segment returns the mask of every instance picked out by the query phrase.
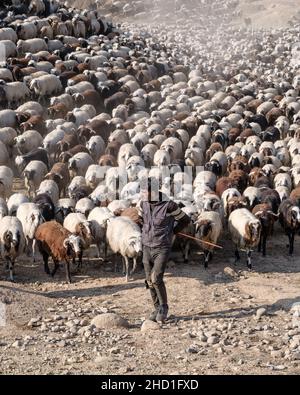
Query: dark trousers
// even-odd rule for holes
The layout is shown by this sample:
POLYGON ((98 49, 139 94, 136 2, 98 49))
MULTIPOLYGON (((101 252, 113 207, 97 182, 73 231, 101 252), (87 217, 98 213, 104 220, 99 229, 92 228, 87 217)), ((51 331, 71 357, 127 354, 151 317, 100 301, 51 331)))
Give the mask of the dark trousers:
POLYGON ((146 287, 150 289, 151 296, 156 309, 160 305, 167 305, 167 294, 165 284, 163 278, 166 267, 170 253, 170 247, 153 247, 143 246, 143 263, 145 271, 146 279, 146 287))

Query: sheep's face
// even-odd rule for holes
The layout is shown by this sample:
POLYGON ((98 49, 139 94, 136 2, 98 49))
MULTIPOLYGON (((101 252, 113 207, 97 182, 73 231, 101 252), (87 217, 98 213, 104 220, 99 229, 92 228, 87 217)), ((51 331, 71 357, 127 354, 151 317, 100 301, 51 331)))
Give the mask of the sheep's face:
POLYGON ((63 244, 66 249, 68 258, 69 257, 80 257, 78 256, 82 253, 83 245, 84 244, 82 239, 81 238, 81 237, 74 235, 70 235, 66 240, 65 238, 64 244, 63 244))
POLYGON ((260 238, 261 228, 261 223, 258 221, 252 221, 254 222, 250 222, 248 228, 249 237, 252 243, 253 242, 258 242, 260 238))
POLYGON ((129 239, 129 246, 131 251, 132 249, 132 252, 135 252, 131 255, 140 255, 142 252, 142 242, 141 237, 133 237, 129 239))
POLYGON ((300 224, 300 208, 295 206, 291 210, 291 216, 294 223, 300 224))

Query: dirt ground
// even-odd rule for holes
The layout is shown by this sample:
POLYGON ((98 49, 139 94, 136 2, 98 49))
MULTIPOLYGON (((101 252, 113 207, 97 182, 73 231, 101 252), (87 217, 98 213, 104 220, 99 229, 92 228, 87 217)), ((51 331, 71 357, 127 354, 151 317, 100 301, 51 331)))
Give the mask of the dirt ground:
POLYGON ((187 264, 182 263, 181 252, 175 251, 169 263, 165 278, 169 295, 170 320, 158 330, 141 332, 141 325, 151 310, 150 296, 144 286, 142 268, 128 284, 121 273, 115 272, 111 262, 103 262, 91 256, 86 258, 82 273, 73 273, 73 284, 65 284, 65 271, 62 267, 53 280, 45 274, 40 259, 36 264, 25 258, 16 265, 16 284, 4 280, 7 274, 2 264, 0 271, 0 299, 6 306, 7 325, 0 328, 0 373, 11 374, 21 373, 26 374, 175 374, 300 374, 300 326, 293 324, 290 308, 296 302, 300 302, 300 264, 299 259, 300 243, 298 237, 295 247, 295 257, 288 257, 286 250, 286 240, 279 228, 268 244, 268 256, 264 258, 255 252, 253 256, 253 272, 246 271, 245 257, 238 265, 234 264, 231 241, 226 236, 219 242, 225 249, 217 251, 207 271, 203 268, 202 256, 197 247, 193 245, 193 255, 187 264), (114 312, 129 320, 130 328, 118 329, 96 330, 90 324, 92 317, 107 312, 114 312), (259 308, 264 308, 263 315, 258 319, 256 313, 259 308), (33 325, 27 325, 32 318, 33 325))

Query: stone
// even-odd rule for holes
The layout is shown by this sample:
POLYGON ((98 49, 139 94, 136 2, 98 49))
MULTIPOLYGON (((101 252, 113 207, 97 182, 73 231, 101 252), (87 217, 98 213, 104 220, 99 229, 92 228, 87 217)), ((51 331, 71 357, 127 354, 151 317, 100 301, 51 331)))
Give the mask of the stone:
POLYGON ((187 353, 191 353, 194 354, 199 352, 199 349, 197 345, 192 344, 192 345, 189 346, 186 350, 187 353))
POLYGON ((19 340, 15 341, 12 345, 12 347, 17 348, 23 347, 22 346, 23 344, 21 340, 19 340))
POLYGON ((232 278, 236 278, 238 277, 238 273, 233 269, 230 267, 225 267, 223 271, 224 275, 227 277, 232 278))
POLYGON ((31 318, 27 325, 27 326, 32 327, 36 327, 40 325, 41 325, 40 320, 40 318, 38 317, 36 318, 31 318))
POLYGON ((210 336, 209 338, 208 336, 207 343, 208 344, 210 344, 211 345, 219 343, 219 338, 216 336, 210 336))
POLYGON ((259 308, 256 312, 256 318, 259 319, 263 316, 266 315, 267 310, 264 308, 259 308))
POLYGON ((154 330, 158 330, 160 329, 160 325, 156 322, 149 320, 145 320, 142 325, 141 327, 141 331, 144 332, 146 332, 154 330))
POLYGON ((115 313, 104 313, 106 314, 102 314, 98 315, 92 319, 91 324, 100 329, 122 328, 127 328, 129 327, 129 323, 127 320, 115 313))

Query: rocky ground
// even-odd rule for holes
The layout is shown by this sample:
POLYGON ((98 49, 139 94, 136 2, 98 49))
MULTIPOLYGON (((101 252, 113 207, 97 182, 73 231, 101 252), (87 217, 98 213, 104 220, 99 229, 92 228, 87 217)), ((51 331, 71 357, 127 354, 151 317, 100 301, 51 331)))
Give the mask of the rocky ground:
MULTIPOLYGON (((6 305, 7 325, 0 328, 0 373, 47 374, 195 374, 300 374, 300 306, 294 304, 300 301, 299 291, 300 279, 299 257, 289 258, 285 250, 285 238, 276 233, 274 241, 270 242, 269 253, 265 260, 255 253, 253 272, 245 271, 245 262, 233 265, 231 240, 223 239, 220 244, 226 245, 225 250, 217 253, 206 272, 202 265, 202 258, 195 246, 193 257, 188 264, 182 263, 181 254, 176 251, 169 263, 166 275, 171 315, 169 321, 161 327, 144 322, 151 309, 150 298, 144 287, 143 272, 138 272, 128 284, 120 273, 115 273, 110 262, 100 262, 94 258, 85 261, 83 272, 73 276, 73 285, 64 284, 64 272, 62 268, 55 279, 49 279, 43 272, 41 262, 34 264, 25 260, 16 267, 17 283, 12 284, 3 280, 5 272, 1 267, 0 300, 6 305), (116 321, 116 317, 106 313, 113 313, 127 320, 116 321)), ((300 248, 299 239, 296 245, 296 253, 300 248)))

